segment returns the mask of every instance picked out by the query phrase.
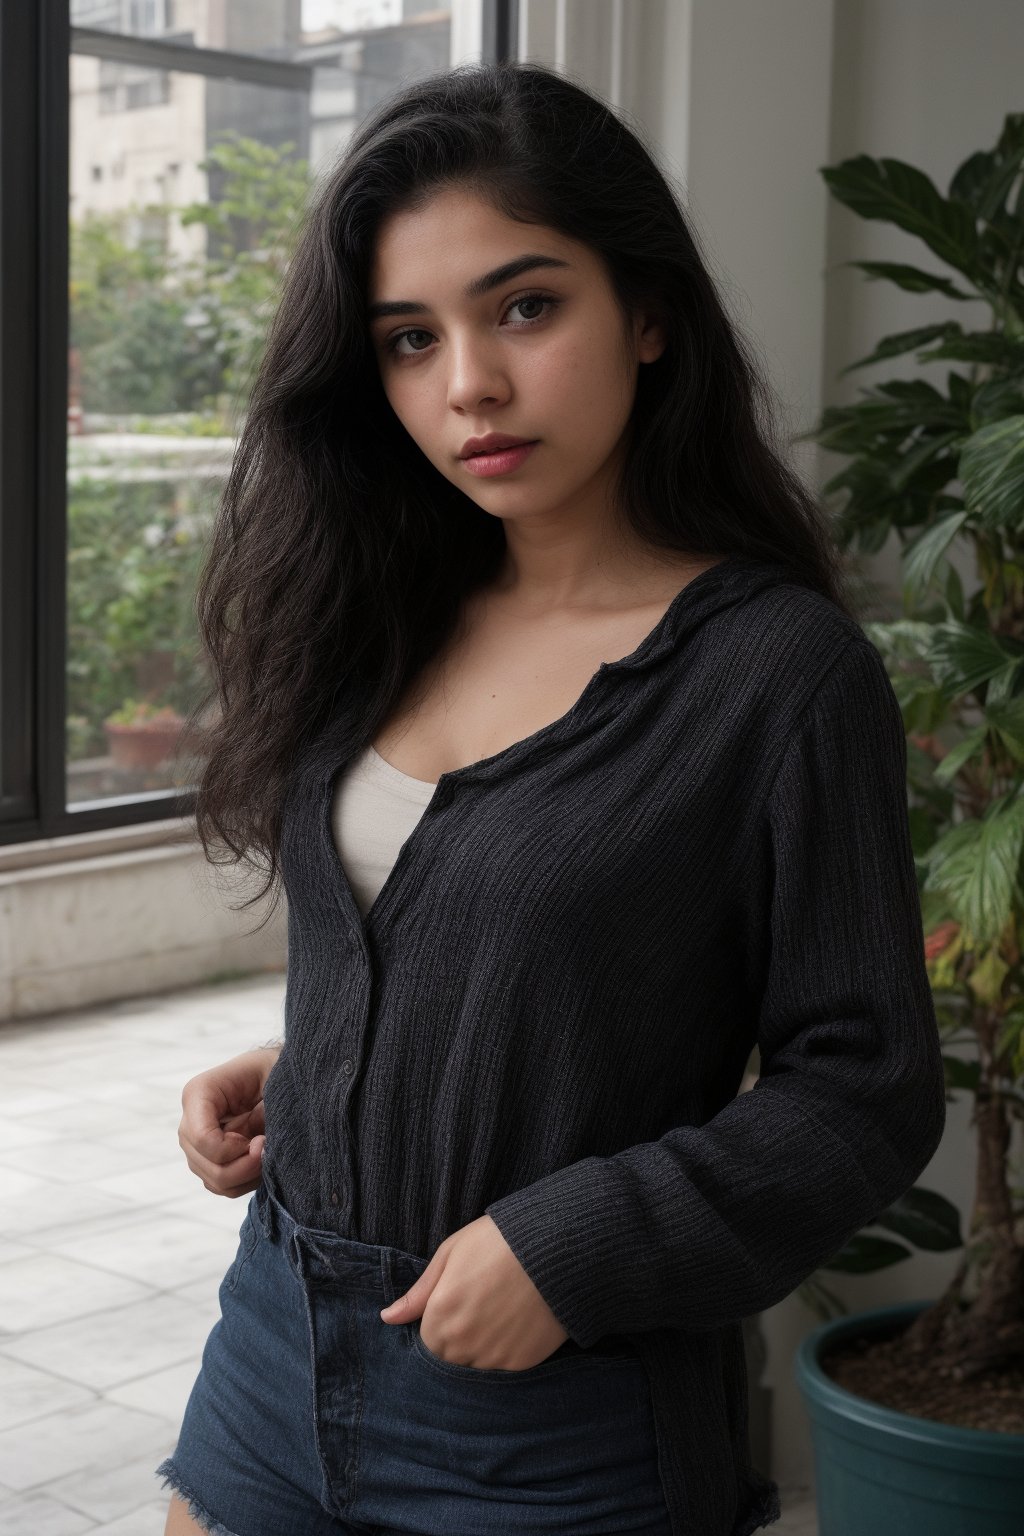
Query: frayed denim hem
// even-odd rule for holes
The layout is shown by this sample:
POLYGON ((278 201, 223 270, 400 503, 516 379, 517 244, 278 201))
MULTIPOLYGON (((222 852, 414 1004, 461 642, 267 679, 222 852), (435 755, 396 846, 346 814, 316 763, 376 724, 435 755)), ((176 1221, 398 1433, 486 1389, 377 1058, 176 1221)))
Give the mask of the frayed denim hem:
POLYGON ((154 1475, 162 1478, 162 1487, 171 1486, 174 1492, 187 1502, 190 1516, 212 1536, 239 1536, 222 1523, 214 1518, 196 1498, 191 1490, 184 1484, 173 1458, 166 1458, 155 1470, 154 1475))
POLYGON ((782 1514, 779 1488, 777 1482, 750 1468, 746 1481, 753 1491, 752 1497, 754 1505, 735 1527, 733 1536, 754 1536, 755 1532, 781 1519, 782 1514))

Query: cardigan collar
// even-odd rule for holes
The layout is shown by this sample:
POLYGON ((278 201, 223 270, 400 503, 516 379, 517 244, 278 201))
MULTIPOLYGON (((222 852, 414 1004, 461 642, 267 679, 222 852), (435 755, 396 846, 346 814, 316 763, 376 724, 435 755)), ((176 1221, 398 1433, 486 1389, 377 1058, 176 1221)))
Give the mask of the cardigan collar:
POLYGON ((730 555, 694 577, 678 592, 661 618, 633 652, 621 659, 603 664, 601 670, 606 673, 633 672, 648 668, 676 651, 681 640, 719 611, 743 600, 761 587, 792 579, 792 574, 779 564, 748 556, 730 555))
MULTIPOLYGON (((437 784, 447 790, 456 782, 490 780, 514 769, 526 755, 558 749, 617 709, 616 689, 607 683, 627 680, 672 658, 685 638, 721 610, 743 601, 763 587, 793 580, 792 573, 781 564, 743 555, 731 555, 691 579, 675 596, 662 616, 635 649, 625 657, 601 664, 569 710, 555 721, 497 753, 442 775, 437 784)), ((332 718, 301 754, 299 769, 308 787, 331 785, 339 771, 365 746, 360 729, 360 705, 367 698, 367 685, 349 688, 332 718)))

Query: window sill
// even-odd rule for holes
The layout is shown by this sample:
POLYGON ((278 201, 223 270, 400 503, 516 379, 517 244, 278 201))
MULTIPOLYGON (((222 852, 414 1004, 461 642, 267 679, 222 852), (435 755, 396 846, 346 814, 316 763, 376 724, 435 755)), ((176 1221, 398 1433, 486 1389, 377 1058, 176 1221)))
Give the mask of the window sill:
POLYGON ((65 864, 94 857, 149 848, 171 848, 188 851, 200 846, 193 817, 175 817, 156 821, 0 846, 0 875, 30 870, 55 863, 65 864))

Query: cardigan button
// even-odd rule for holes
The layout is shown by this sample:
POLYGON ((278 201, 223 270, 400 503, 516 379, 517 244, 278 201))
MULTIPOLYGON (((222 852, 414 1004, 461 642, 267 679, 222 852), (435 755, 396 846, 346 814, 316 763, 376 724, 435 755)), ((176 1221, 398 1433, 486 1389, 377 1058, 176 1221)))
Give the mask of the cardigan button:
POLYGON ((351 1059, 345 1058, 341 1063, 341 1071, 347 1076, 353 1072, 353 1063, 351 1059))
POLYGON ((339 1200, 338 1194, 336 1190, 332 1190, 330 1197, 332 1205, 337 1205, 339 1200))

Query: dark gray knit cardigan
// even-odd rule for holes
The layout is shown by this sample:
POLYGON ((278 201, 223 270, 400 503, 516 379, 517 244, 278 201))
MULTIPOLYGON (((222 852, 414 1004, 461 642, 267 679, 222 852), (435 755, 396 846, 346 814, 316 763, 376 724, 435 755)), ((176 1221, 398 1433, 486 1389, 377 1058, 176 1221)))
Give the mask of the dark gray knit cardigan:
POLYGON ((584 1348, 625 1334, 650 1373, 661 1479, 677 1536, 744 1536, 779 1516, 778 1486, 750 1464, 742 1319, 777 1303, 916 1181, 941 1141, 946 1099, 907 817, 906 742, 899 707, 879 653, 858 625, 774 564, 735 556, 693 578, 631 655, 602 665, 564 716, 496 754, 443 776, 364 921, 331 838, 334 778, 363 746, 354 694, 301 758, 288 786, 281 858, 289 911, 285 1044, 265 1087, 268 1173, 297 1221, 428 1257, 450 1232, 487 1212, 573 1341, 584 1348), (761 1071, 753 1090, 737 1093, 755 1043, 761 1071))

